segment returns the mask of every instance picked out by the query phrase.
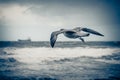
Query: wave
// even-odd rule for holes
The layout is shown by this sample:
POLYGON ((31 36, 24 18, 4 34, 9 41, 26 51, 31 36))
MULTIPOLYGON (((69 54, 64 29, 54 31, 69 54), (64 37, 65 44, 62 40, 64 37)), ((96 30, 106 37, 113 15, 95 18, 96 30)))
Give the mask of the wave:
POLYGON ((101 79, 99 80, 105 79, 109 80, 114 79, 119 80, 119 74, 120 68, 119 70, 120 64, 120 48, 92 48, 88 47, 84 48, 79 47, 73 48, 50 48, 44 47, 34 48, 36 47, 30 48, 20 48, 12 47, 8 47, 0 50, 0 68, 1 66, 0 72, 1 70, 0 77, 2 79, 8 80, 19 79, 26 79, 53 80, 68 80, 73 79, 77 80, 82 79, 92 79, 96 80, 97 79, 101 79))
POLYGON ((14 57, 17 61, 31 63, 38 63, 42 61, 49 60, 47 61, 55 60, 59 60, 67 58, 73 58, 86 56, 84 57, 90 57, 97 58, 105 56, 112 55, 116 53, 119 53, 120 52, 120 48, 88 48, 90 47, 83 48, 79 47, 75 48, 51 48, 41 47, 39 48, 4 48, 4 53, 5 51, 8 55, 9 53, 9 57, 14 57))
POLYGON ((3 80, 57 80, 59 79, 49 77, 49 76, 45 77, 41 77, 37 76, 39 77, 33 76, 26 77, 22 76, 8 76, 10 77, 6 76, 0 75, 0 78, 3 80))

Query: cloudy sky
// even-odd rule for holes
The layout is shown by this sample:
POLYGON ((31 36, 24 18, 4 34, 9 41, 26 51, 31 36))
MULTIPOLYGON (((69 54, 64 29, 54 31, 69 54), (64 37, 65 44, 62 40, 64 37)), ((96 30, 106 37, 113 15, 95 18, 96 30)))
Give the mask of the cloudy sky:
MULTIPOLYGON (((93 29, 98 31, 105 35, 105 37, 101 37, 93 35, 92 35, 89 37, 85 38, 85 40, 90 41, 115 41, 120 41, 120 35, 119 37, 120 31, 120 1, 118 0, 0 0, 0 41, 14 41, 18 39, 26 39, 29 37, 34 41, 49 41, 50 35, 52 31, 54 31, 58 30, 62 28, 71 29, 75 27, 85 27, 93 29)), ((62 35, 60 35, 58 39, 59 41, 70 40, 62 35)), ((79 41, 79 39, 76 39, 76 41, 79 41)))

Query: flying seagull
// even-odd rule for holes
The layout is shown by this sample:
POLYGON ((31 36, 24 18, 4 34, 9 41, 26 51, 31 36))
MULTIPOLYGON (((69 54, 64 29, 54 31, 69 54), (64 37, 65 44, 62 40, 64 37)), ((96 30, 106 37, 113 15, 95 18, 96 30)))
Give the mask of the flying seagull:
POLYGON ((56 31, 52 32, 50 40, 50 44, 52 48, 53 48, 57 39, 57 37, 58 35, 63 33, 64 35, 65 36, 69 38, 75 39, 78 38, 83 42, 85 42, 83 38, 81 37, 87 37, 91 34, 97 35, 100 36, 104 36, 104 35, 94 30, 87 28, 77 27, 73 29, 61 29, 58 31, 56 31))

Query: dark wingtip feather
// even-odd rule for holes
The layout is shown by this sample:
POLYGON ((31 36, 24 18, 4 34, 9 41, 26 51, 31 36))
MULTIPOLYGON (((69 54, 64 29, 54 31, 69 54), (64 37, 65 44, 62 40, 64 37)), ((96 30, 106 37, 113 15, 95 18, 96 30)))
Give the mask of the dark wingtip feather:
POLYGON ((51 37, 50 42, 50 44, 53 49, 54 46, 54 42, 51 37))
POLYGON ((104 35, 102 34, 100 35, 104 37, 104 35))
POLYGON ((53 49, 54 45, 54 44, 55 43, 51 42, 51 46, 53 49))
POLYGON ((54 38, 54 33, 51 34, 50 43, 51 47, 53 48, 56 41, 54 38))
POLYGON ((87 28, 82 28, 83 31, 88 32, 92 34, 94 34, 100 36, 104 36, 104 35, 94 30, 87 28))

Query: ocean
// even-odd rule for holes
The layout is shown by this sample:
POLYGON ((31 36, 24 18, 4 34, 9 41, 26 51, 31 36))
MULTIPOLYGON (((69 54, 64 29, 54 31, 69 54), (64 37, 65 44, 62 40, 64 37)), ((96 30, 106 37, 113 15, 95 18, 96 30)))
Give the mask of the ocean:
POLYGON ((107 42, 103 41, 97 41, 82 43, 78 41, 72 42, 56 42, 55 47, 53 48, 51 48, 49 42, 45 41, 37 42, 25 42, 3 41, 5 42, 0 42, 0 80, 120 80, 120 42, 118 41, 111 41, 107 42))

